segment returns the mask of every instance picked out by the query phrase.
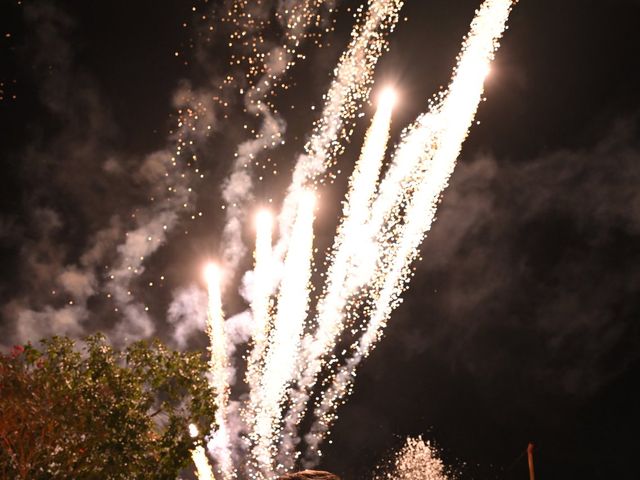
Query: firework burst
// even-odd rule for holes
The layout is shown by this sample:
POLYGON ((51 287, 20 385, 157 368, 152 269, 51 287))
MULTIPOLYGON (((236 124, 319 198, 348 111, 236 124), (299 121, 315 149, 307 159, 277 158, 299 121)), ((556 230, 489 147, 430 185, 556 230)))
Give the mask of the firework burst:
POLYGON ((265 480, 295 467, 301 453, 300 425, 304 418, 314 419, 304 438, 307 465, 319 461, 320 446, 336 419, 336 410, 352 389, 357 367, 373 350, 411 277, 411 267, 423 239, 433 223, 438 202, 446 186, 482 98, 484 81, 515 1, 511 0, 486 0, 478 10, 463 44, 449 88, 431 101, 428 110, 405 129, 386 169, 385 164, 395 93, 387 88, 378 95, 378 105, 350 180, 333 246, 329 254, 326 282, 317 301, 312 303, 310 282, 313 266, 313 226, 316 197, 310 189, 319 187, 340 154, 359 106, 370 94, 373 70, 386 45, 385 34, 394 29, 402 1, 371 0, 355 29, 353 39, 340 59, 321 114, 303 154, 294 168, 293 179, 279 216, 279 237, 273 246, 273 217, 264 210, 257 215, 255 259, 251 296, 252 336, 245 377, 249 392, 241 402, 241 416, 231 421, 244 423, 239 438, 229 438, 229 380, 219 274, 208 270, 212 382, 218 391, 219 429, 214 437, 216 465, 223 479, 241 476, 265 480), (357 339, 339 354, 335 351, 347 329, 357 339), (232 447, 251 459, 241 466, 231 465, 232 447), (315 312, 308 311, 316 303, 315 312))

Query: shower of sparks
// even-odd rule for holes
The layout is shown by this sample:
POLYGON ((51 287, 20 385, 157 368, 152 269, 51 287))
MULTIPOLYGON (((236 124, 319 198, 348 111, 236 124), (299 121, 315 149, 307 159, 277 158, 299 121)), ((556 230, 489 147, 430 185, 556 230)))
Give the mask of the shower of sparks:
POLYGON ((257 392, 260 378, 260 372, 263 366, 263 360, 268 336, 271 326, 271 296, 274 286, 272 254, 272 234, 273 218, 271 213, 267 210, 261 210, 256 216, 256 237, 255 260, 251 309, 253 318, 252 348, 248 359, 246 379, 251 394, 257 392))
POLYGON ((285 250, 288 244, 288 236, 295 213, 295 200, 299 191, 322 182, 327 171, 335 163, 351 136, 355 117, 362 105, 369 97, 373 82, 373 74, 379 58, 388 47, 387 35, 395 29, 403 0, 369 0, 367 9, 359 8, 356 14, 356 23, 351 35, 351 40, 334 71, 334 78, 325 96, 321 117, 315 122, 313 132, 305 147, 306 154, 302 155, 294 167, 293 178, 283 205, 280 217, 280 249, 285 250))
POLYGON ((210 366, 211 384, 216 393, 216 408, 215 419, 218 428, 208 446, 213 452, 219 469, 224 479, 232 477, 233 467, 231 459, 227 421, 227 409, 229 401, 229 387, 228 374, 229 360, 227 354, 221 295, 221 273, 217 265, 210 263, 205 268, 204 272, 208 293, 207 331, 210 339, 210 366))
POLYGON ((230 69, 237 73, 229 75, 224 82, 237 89, 242 97, 243 111, 248 117, 244 128, 252 135, 238 146, 232 169, 223 189, 223 195, 226 220, 223 236, 226 247, 223 253, 223 263, 233 270, 247 252, 242 240, 242 224, 245 220, 246 205, 253 198, 254 178, 253 171, 258 171, 257 179, 262 181, 268 168, 276 174, 277 165, 267 153, 283 144, 286 125, 273 101, 278 92, 290 88, 285 76, 294 65, 306 57, 298 51, 304 44, 311 41, 319 48, 323 47, 322 35, 333 31, 335 19, 331 20, 328 14, 334 11, 332 0, 293 0, 279 1, 274 15, 277 29, 282 31, 281 40, 274 42, 268 33, 273 31, 273 20, 266 14, 263 0, 248 2, 244 0, 234 0, 227 19, 232 26, 229 44, 234 52, 230 59, 230 69), (259 127, 254 124, 257 118, 261 122, 259 127))
MULTIPOLYGON (((320 446, 335 421, 337 408, 351 392, 359 363, 371 353, 409 282, 419 247, 435 219, 437 204, 449 180, 483 94, 484 83, 515 0, 485 0, 476 13, 462 48, 449 88, 429 102, 429 109, 405 129, 386 169, 385 160, 395 93, 389 88, 378 94, 378 107, 366 135, 362 151, 351 176, 338 229, 327 261, 326 282, 316 303, 310 297, 314 255, 313 228, 316 196, 311 191, 326 179, 326 173, 342 152, 343 144, 351 135, 350 123, 360 105, 370 94, 373 70, 386 45, 385 34, 394 28, 402 1, 370 0, 368 11, 361 10, 352 40, 339 62, 320 117, 303 154, 294 168, 293 179, 281 208, 278 243, 272 244, 273 217, 265 210, 257 215, 255 264, 250 283, 252 334, 247 360, 246 381, 249 394, 241 398, 240 417, 229 405, 228 357, 220 293, 220 272, 212 266, 207 269, 209 296, 208 330, 211 342, 211 377, 218 396, 218 432, 213 436, 214 456, 223 479, 242 475, 255 479, 270 479, 297 466, 301 451, 300 427, 305 419, 314 421, 303 439, 306 446, 305 465, 316 463, 321 455, 320 446), (241 465, 232 465, 231 447, 249 459, 241 465), (243 423, 239 438, 230 439, 229 424, 243 423), (339 344, 352 338, 351 346, 338 349, 339 344)), ((420 447, 425 445, 414 442, 409 447, 420 447)))
POLYGON ((256 468, 260 470, 269 478, 272 474, 272 460, 276 454, 283 408, 289 383, 297 376, 296 361, 308 311, 313 248, 313 228, 315 197, 312 192, 303 192, 298 199, 298 210, 292 233, 292 242, 287 253, 274 322, 273 330, 266 355, 257 397, 259 405, 252 409, 255 415, 255 422, 251 439, 254 443, 253 456, 256 461, 256 468))
POLYGON ((439 457, 437 451, 429 442, 425 442, 421 437, 415 438, 408 438, 404 446, 397 452, 390 465, 383 466, 383 472, 375 476, 373 480, 446 480, 454 478, 455 476, 448 474, 446 466, 439 457))
POLYGON ((396 203, 383 228, 369 231, 376 236, 374 243, 379 246, 378 264, 367 293, 367 307, 368 321, 351 357, 338 372, 331 387, 322 396, 315 412, 317 421, 312 430, 310 446, 311 451, 321 442, 335 419, 335 411, 341 399, 348 394, 355 376, 355 369, 362 359, 367 357, 380 337, 392 310, 401 302, 401 293, 407 288, 411 273, 411 265, 417 256, 419 247, 435 218, 438 201, 447 184, 482 97, 484 82, 513 4, 511 0, 486 1, 476 13, 468 36, 463 44, 456 70, 447 93, 431 110, 432 120, 424 123, 424 116, 410 127, 398 149, 388 175, 394 177, 396 167, 404 170, 403 163, 413 164, 410 179, 403 179, 403 192, 410 192, 408 199, 399 194, 395 197, 402 203, 396 203))
MULTIPOLYGON (((325 292, 318 304, 317 327, 314 333, 307 335, 301 363, 304 367, 298 380, 298 389, 294 394, 291 408, 286 417, 287 426, 286 435, 293 437, 310 394, 310 390, 322 368, 324 357, 332 349, 344 326, 347 300, 355 285, 360 283, 358 278, 353 278, 353 274, 362 270, 352 264, 352 260, 363 246, 362 240, 371 203, 375 193, 388 142, 392 111, 395 97, 393 90, 387 89, 380 94, 378 109, 366 134, 364 145, 350 180, 349 188, 343 208, 343 215, 335 239, 326 281, 325 292)), ((285 441, 279 457, 279 462, 288 467, 293 467, 295 442, 285 441)), ((377 252, 368 252, 374 259, 377 252)))

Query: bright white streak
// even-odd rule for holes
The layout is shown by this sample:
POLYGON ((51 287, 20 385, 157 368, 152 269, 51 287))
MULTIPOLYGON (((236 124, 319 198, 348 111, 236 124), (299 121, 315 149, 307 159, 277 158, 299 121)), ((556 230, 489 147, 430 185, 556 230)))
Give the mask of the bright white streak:
POLYGON ((254 325, 254 329, 252 337, 253 346, 248 361, 246 379, 251 391, 256 391, 259 385, 261 364, 265 350, 271 321, 270 310, 270 298, 273 286, 272 257, 272 230, 273 218, 269 210, 260 210, 256 216, 256 236, 255 261, 251 307, 254 325))
MULTIPOLYGON (((355 292, 344 287, 358 283, 350 277, 360 269, 351 268, 353 258, 361 248, 366 248, 362 241, 366 222, 368 218, 370 206, 375 193, 388 142, 393 103, 387 94, 382 99, 366 135, 362 150, 351 177, 343 209, 343 216, 334 241, 333 252, 326 282, 326 294, 319 300, 318 311, 318 328, 314 335, 310 359, 314 368, 321 368, 320 364, 315 364, 334 344, 343 324, 346 299, 355 292)), ((307 367, 306 372, 315 370, 307 367)))
MULTIPOLYGON (((263 377, 265 356, 268 346, 268 338, 273 321, 270 309, 270 297, 274 287, 273 283, 272 232, 273 218, 269 210, 260 210, 256 216, 256 233, 255 260, 251 307, 254 325, 252 336, 253 344, 247 362, 246 382, 249 388, 249 395, 248 404, 243 412, 243 417, 246 424, 255 427, 256 417, 256 412, 260 410, 262 401, 260 387, 263 377)), ((258 438, 252 433, 251 438, 258 438)))
MULTIPOLYGON (((212 469, 207 457, 205 450, 202 445, 197 445, 191 452, 192 459, 196 468, 196 475, 199 480, 214 480, 214 477, 212 469)), ((189 424, 189 430, 191 437, 197 437, 199 433, 195 424, 189 424)))
POLYGON ((207 331, 209 339, 211 385, 215 392, 217 409, 215 415, 217 429, 209 446, 216 445, 211 449, 224 479, 231 478, 233 470, 231 455, 230 444, 226 422, 226 413, 229 396, 229 385, 227 371, 229 364, 226 347, 226 337, 224 327, 224 317, 221 298, 221 273, 217 265, 210 263, 205 268, 205 279, 207 283, 208 299, 207 331))
MULTIPOLYGON (((420 244, 433 223, 439 199, 455 167, 456 161, 474 118, 482 95, 484 82, 514 2, 510 0, 487 0, 481 6, 472 22, 469 35, 463 44, 459 62, 447 94, 433 118, 434 123, 420 121, 427 117, 421 116, 405 138, 406 145, 399 146, 392 169, 397 168, 405 170, 405 163, 412 164, 414 173, 419 180, 403 218, 404 224, 398 227, 396 218, 387 226, 391 238, 383 240, 380 262, 381 270, 376 276, 371 317, 353 355, 339 371, 314 412, 318 420, 307 437, 310 441, 309 452, 313 457, 335 418, 335 411, 340 400, 349 393, 355 376, 355 369, 362 359, 367 357, 381 335, 391 312, 401 301, 400 295, 407 285, 411 263, 416 258, 420 244), (422 151, 402 147, 419 145, 420 136, 424 137, 422 151), (415 157, 421 159, 422 165, 415 165, 415 157)), ((388 176, 394 176, 396 172, 390 171, 388 176)))
MULTIPOLYGON (((487 0, 481 6, 472 22, 470 32, 464 43, 457 68, 447 94, 436 115, 438 126, 435 136, 436 144, 427 147, 434 150, 424 157, 431 160, 427 166, 421 169, 425 172, 407 208, 400 237, 395 243, 396 250, 383 249, 392 254, 390 266, 381 276, 382 286, 367 330, 360 341, 361 355, 366 356, 377 338, 389 315, 398 302, 410 270, 410 265, 417 255, 419 246, 434 220, 438 202, 443 191, 447 186, 463 143, 475 116, 483 91, 484 82, 513 5, 513 0, 487 0)), ((424 133, 431 136, 430 130, 424 133)))
POLYGON ((296 209, 296 198, 300 191, 317 182, 330 166, 334 164, 338 155, 342 152, 344 143, 349 140, 352 130, 353 121, 364 99, 368 98, 373 80, 373 74, 378 60, 387 46, 386 37, 387 33, 393 31, 398 20, 398 14, 405 0, 369 0, 366 16, 363 22, 356 24, 351 33, 351 40, 334 71, 334 78, 326 95, 322 113, 305 148, 307 153, 299 158, 294 169, 293 178, 285 199, 279 219, 280 229, 280 239, 278 243, 279 259, 283 256, 282 252, 286 251, 296 209))
POLYGON ((262 379, 257 397, 261 404, 254 410, 255 420, 250 437, 254 444, 252 451, 256 467, 267 478, 272 477, 274 468, 273 462, 277 449, 276 444, 281 432, 282 410, 290 383, 297 376, 296 365, 309 304, 310 281, 313 250, 313 230, 315 195, 309 191, 301 193, 298 199, 298 210, 292 233, 291 242, 285 259, 283 279, 281 283, 273 329, 266 355, 262 379))
POLYGON ((401 141, 393 155, 391 166, 381 182, 378 195, 373 203, 367 226, 366 238, 373 242, 382 240, 379 235, 387 221, 394 211, 406 198, 409 194, 415 181, 416 173, 421 179, 424 175, 424 170, 427 166, 427 159, 432 152, 432 147, 434 140, 435 131, 438 125, 436 116, 434 112, 429 112, 419 116, 413 125, 404 129, 401 141))
POLYGON ((363 246, 362 240, 364 227, 369 214, 369 209, 375 193, 388 142, 392 111, 395 99, 395 95, 391 89, 385 89, 378 101, 379 105, 366 135, 364 145, 349 182, 349 187, 343 207, 343 215, 334 240, 330 265, 327 276, 325 293, 318 303, 317 330, 305 338, 301 364, 304 368, 298 381, 298 390, 293 393, 291 409, 286 418, 285 436, 289 437, 283 442, 278 461, 289 468, 293 466, 295 442, 291 441, 307 402, 312 388, 322 367, 324 357, 333 346, 344 325, 345 317, 345 307, 347 299, 355 292, 346 286, 358 283, 349 277, 360 269, 352 267, 352 259, 363 246))

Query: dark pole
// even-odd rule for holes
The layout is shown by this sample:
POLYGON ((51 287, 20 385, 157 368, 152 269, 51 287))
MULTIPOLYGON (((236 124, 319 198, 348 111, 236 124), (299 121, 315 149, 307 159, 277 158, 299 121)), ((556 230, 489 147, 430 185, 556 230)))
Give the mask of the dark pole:
POLYGON ((533 459, 533 451, 534 447, 533 443, 529 443, 527 449, 528 459, 529 475, 529 479, 531 480, 535 480, 534 466, 533 459))

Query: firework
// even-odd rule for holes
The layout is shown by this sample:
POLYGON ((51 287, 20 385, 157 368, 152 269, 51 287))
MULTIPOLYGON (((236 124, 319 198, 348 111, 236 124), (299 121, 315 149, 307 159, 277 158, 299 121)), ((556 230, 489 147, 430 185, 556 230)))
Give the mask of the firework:
POLYGON ((404 446, 397 453, 390 464, 382 468, 384 472, 375 476, 375 480, 447 480, 455 477, 448 474, 447 469, 442 461, 438 456, 438 452, 429 442, 425 442, 421 437, 407 439, 404 446))
MULTIPOLYGON (((309 410, 315 420, 305 438, 308 449, 305 461, 313 464, 320 456, 320 446, 336 419, 336 410, 352 390, 358 365, 374 348, 409 281, 420 244, 434 221, 438 201, 449 179, 482 97, 484 82, 513 4, 514 0, 486 0, 477 11, 463 45, 449 88, 429 103, 429 109, 404 130, 382 180, 395 93, 388 88, 379 95, 378 107, 366 135, 362 150, 351 177, 337 232, 328 259, 325 284, 313 314, 309 314, 313 257, 313 231, 315 196, 310 189, 316 188, 341 152, 350 130, 345 128, 370 92, 373 69, 386 44, 383 36, 395 26, 402 1, 369 0, 367 14, 361 13, 352 41, 341 58, 323 108, 303 155, 294 168, 293 178, 279 216, 279 241, 272 246, 272 215, 262 211, 257 218, 255 262, 251 293, 252 338, 247 363, 246 381, 250 391, 242 408, 246 443, 235 446, 251 458, 245 472, 252 478, 263 479, 293 468, 299 457, 299 427, 309 410), (346 332, 356 336, 354 343, 339 355, 334 351, 346 332), (317 385, 322 376, 327 381, 317 385)), ((208 278, 212 376, 220 408, 218 445, 227 457, 219 460, 219 468, 226 479, 232 470, 226 414, 228 403, 227 357, 218 272, 208 278)))
POLYGON ((255 420, 252 438, 254 442, 253 455, 257 463, 257 468, 269 476, 277 448, 276 444, 279 436, 283 404, 285 400, 288 385, 297 375, 295 368, 309 303, 309 283, 311 274, 314 212, 315 196, 310 192, 303 192, 298 199, 298 211, 292 234, 292 242, 287 253, 274 322, 273 331, 269 338, 269 344, 266 353, 257 398, 259 402, 252 410, 255 420))
MULTIPOLYGON (((353 286, 359 281, 351 276, 361 270, 352 266, 352 260, 363 246, 362 241, 370 206, 375 193, 386 150, 395 95, 392 89, 385 89, 380 96, 378 108, 366 135, 364 145, 350 180, 349 188, 343 208, 343 215, 334 242, 331 265, 328 271, 325 292, 318 304, 317 329, 304 340, 306 346, 301 363, 304 367, 293 397, 291 410, 287 414, 287 427, 285 434, 289 437, 295 436, 295 429, 299 422, 318 374, 322 368, 324 357, 334 345, 344 326, 345 316, 345 307, 348 299, 354 292, 353 286)), ((292 451, 296 444, 290 438, 284 442, 279 458, 281 464, 289 466, 295 458, 292 451)))
POLYGON ((280 217, 280 233, 279 246, 281 251, 285 251, 289 240, 289 234, 295 213, 295 199, 301 189, 306 189, 323 181, 323 176, 342 152, 345 144, 350 138, 354 119, 362 104, 369 96, 373 81, 373 73, 380 57, 387 47, 387 34, 392 31, 397 23, 399 12, 404 2, 400 0, 369 0, 366 13, 360 9, 351 36, 352 40, 341 57, 334 73, 334 78, 326 94, 321 116, 315 124, 312 134, 305 147, 306 153, 299 158, 294 168, 293 178, 283 205, 280 217))
POLYGON ((256 244, 251 309, 254 323, 252 339, 253 344, 248 361, 246 379, 251 391, 255 391, 259 384, 260 370, 263 365, 262 361, 264 356, 269 331, 271 327, 270 297, 272 293, 274 280, 272 269, 272 227, 273 221, 272 214, 267 210, 262 210, 256 216, 256 244))
POLYGON ((419 118, 405 134, 404 140, 398 148, 387 177, 402 180, 392 184, 401 186, 393 198, 387 199, 388 191, 382 188, 377 207, 384 205, 385 209, 374 209, 372 215, 374 227, 370 230, 379 246, 377 258, 368 258, 369 262, 377 262, 367 300, 368 321, 362 335, 355 346, 354 353, 336 375, 330 388, 323 394, 315 411, 317 421, 308 437, 312 456, 334 421, 337 405, 350 391, 357 365, 369 354, 380 336, 393 309, 400 303, 402 291, 407 287, 411 272, 411 264, 417 255, 419 246, 433 223, 439 199, 452 173, 463 142, 473 121, 483 90, 483 84, 512 6, 511 0, 489 0, 477 11, 468 36, 463 45, 458 64, 448 91, 441 102, 433 107, 430 113, 419 118), (378 227, 379 218, 384 218, 384 224, 378 227))
POLYGON ((224 326, 224 316, 222 308, 221 291, 221 273, 217 265, 210 263, 205 267, 205 278, 207 283, 208 299, 207 329, 210 341, 210 366, 211 384, 216 393, 216 409, 215 417, 217 429, 208 445, 215 458, 222 477, 226 479, 233 477, 233 467, 231 457, 226 413, 229 401, 229 387, 228 374, 229 360, 227 354, 227 344, 224 326))

